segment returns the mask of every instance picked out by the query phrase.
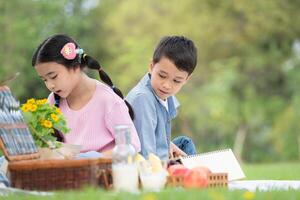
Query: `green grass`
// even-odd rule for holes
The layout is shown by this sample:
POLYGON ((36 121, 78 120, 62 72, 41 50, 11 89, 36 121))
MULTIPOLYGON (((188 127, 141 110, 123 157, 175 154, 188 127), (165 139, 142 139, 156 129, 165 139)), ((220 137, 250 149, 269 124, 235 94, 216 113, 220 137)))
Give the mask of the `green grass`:
MULTIPOLYGON (((238 199, 300 199, 300 190, 299 190, 260 192, 251 193, 241 190, 230 191, 225 188, 193 190, 188 190, 180 188, 169 188, 157 193, 142 192, 139 194, 117 193, 110 191, 106 191, 99 189, 86 188, 86 189, 79 191, 72 191, 56 192, 55 195, 49 196, 38 196, 14 194, 7 197, 0 197, 8 200, 12 199, 25 200, 29 199, 70 200, 89 199, 118 200, 128 199, 132 200, 136 199, 147 200, 188 200, 211 199, 213 200, 238 199)), ((274 164, 244 164, 243 169, 247 177, 247 180, 261 179, 284 180, 300 180, 300 163, 276 163, 274 164)))
POLYGON ((264 179, 271 180, 269 179, 276 180, 300 180, 300 162, 296 163, 291 163, 261 164, 246 164, 242 166, 244 172, 246 176, 246 179, 252 180, 254 179, 258 179, 262 180, 264 179))

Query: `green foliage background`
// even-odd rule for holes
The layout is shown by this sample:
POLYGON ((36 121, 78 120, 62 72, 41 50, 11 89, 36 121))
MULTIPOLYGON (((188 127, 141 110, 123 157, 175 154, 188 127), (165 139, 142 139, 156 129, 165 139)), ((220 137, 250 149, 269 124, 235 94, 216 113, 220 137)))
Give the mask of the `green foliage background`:
POLYGON ((300 136, 299 132, 300 100, 299 84, 300 80, 300 23, 299 18, 300 1, 288 0, 261 1, 257 0, 248 1, 232 0, 225 1, 213 0, 173 0, 169 1, 149 0, 68 0, 55 0, 51 1, 41 0, 11 0, 9 1, 0 1, 0 24, 1 28, 0 63, 0 79, 15 72, 22 73, 10 86, 15 96, 23 102, 30 97, 38 98, 47 97, 48 91, 36 75, 31 63, 31 57, 38 44, 47 37, 55 33, 66 33, 75 38, 86 52, 99 60, 118 86, 126 94, 146 72, 155 46, 163 35, 184 35, 192 39, 198 47, 199 55, 199 63, 190 81, 178 95, 181 105, 179 115, 173 124, 173 135, 184 134, 192 136, 200 152, 228 147, 233 148, 242 159, 249 162, 291 160, 300 160, 300 136))

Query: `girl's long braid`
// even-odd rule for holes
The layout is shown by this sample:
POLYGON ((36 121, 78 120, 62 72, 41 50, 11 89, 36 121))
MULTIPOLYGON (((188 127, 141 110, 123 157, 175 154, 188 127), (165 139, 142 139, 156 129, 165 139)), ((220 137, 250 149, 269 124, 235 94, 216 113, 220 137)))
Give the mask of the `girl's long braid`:
MULTIPOLYGON (((88 68, 98 70, 100 78, 102 81, 112 88, 112 89, 117 95, 123 99, 124 99, 124 97, 121 91, 116 87, 114 85, 112 81, 108 75, 102 68, 98 61, 93 58, 92 57, 85 54, 83 54, 82 59, 82 64, 86 65, 88 68)), ((129 114, 132 120, 134 119, 134 113, 132 108, 130 104, 125 100, 124 101, 128 108, 129 112, 129 114)))
MULTIPOLYGON (((57 139, 57 141, 62 142, 64 142, 64 138, 63 134, 59 131, 55 129, 54 130, 54 134, 53 134, 57 139)), ((59 108, 60 100, 60 96, 54 93, 55 105, 58 109, 59 108)))
POLYGON ((54 94, 55 105, 58 109, 59 108, 60 102, 60 96, 55 93, 54 94))

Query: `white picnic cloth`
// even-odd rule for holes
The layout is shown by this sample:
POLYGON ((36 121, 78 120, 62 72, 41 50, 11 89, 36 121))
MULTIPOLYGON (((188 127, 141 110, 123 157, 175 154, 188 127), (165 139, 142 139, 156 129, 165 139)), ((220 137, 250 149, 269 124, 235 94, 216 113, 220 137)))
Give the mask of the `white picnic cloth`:
POLYGON ((228 188, 231 190, 235 190, 240 189, 244 190, 253 191, 255 192, 257 190, 262 191, 281 190, 290 190, 288 189, 300 190, 300 180, 244 180, 242 181, 232 181, 228 183, 228 188))
POLYGON ((22 194, 27 194, 43 196, 53 195, 55 193, 51 192, 34 191, 31 191, 25 190, 9 187, 6 186, 2 183, 0 183, 0 197, 3 196, 8 196, 8 195, 13 193, 22 194))

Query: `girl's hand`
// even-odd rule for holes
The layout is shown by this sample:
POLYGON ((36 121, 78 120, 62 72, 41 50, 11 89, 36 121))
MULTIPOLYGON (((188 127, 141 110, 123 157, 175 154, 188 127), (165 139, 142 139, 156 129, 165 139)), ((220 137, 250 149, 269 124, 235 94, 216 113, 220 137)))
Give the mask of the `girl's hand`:
POLYGON ((170 146, 170 156, 168 157, 172 158, 177 157, 186 156, 188 155, 184 152, 173 143, 171 141, 170 146))

